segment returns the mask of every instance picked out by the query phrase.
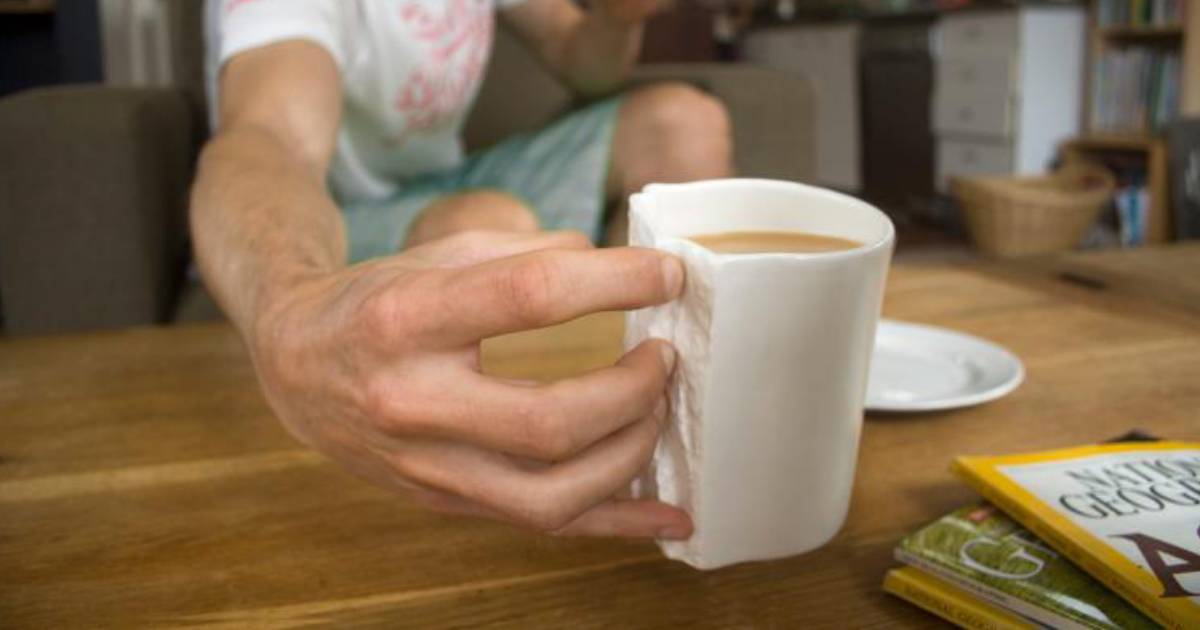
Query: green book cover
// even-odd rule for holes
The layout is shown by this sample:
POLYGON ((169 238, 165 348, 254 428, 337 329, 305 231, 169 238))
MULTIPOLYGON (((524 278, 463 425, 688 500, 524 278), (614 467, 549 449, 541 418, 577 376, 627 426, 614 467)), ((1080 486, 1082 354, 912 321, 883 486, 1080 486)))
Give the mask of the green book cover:
POLYGON ((1157 624, 1043 543, 1032 534, 987 502, 958 509, 904 539, 896 549, 897 559, 907 564, 929 571, 1011 611, 1052 627, 1089 628, 1159 628, 1157 624))

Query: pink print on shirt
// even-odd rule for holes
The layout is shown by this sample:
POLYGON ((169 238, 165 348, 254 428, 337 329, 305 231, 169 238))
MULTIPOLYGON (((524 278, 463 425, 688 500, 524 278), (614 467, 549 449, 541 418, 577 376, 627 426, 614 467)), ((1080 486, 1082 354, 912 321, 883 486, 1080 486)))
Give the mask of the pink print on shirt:
POLYGON ((228 14, 245 5, 258 1, 259 0, 228 0, 225 6, 225 13, 228 14))
MULTIPOLYGON (((491 0, 446 0, 440 15, 420 2, 410 2, 400 7, 400 17, 410 34, 428 50, 427 64, 414 70, 397 94, 394 104, 396 110, 407 116, 407 132, 433 128, 455 117, 462 112, 483 74, 491 44, 493 21, 491 0)), ((395 140, 397 144, 403 141, 402 137, 395 140)))

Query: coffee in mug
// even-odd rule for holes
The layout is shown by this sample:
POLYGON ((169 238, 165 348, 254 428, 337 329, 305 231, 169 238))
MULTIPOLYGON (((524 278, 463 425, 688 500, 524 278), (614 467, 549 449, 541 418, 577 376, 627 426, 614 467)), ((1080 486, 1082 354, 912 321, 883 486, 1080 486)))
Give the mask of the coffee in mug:
POLYGON ((861 243, 837 237, 803 232, 783 231, 740 231, 698 235, 687 237, 692 241, 714 252, 724 254, 769 253, 809 253, 835 251, 860 247, 861 243))

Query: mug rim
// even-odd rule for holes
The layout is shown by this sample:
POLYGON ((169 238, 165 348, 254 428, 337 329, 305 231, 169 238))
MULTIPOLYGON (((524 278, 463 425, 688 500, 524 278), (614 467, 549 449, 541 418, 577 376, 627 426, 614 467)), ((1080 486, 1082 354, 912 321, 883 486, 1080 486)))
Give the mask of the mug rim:
POLYGON ((634 207, 634 200, 639 197, 648 196, 657 190, 691 188, 740 186, 784 188, 797 192, 817 195, 841 203, 847 203, 867 210, 882 221, 885 230, 883 235, 877 239, 849 249, 820 252, 779 252, 725 253, 715 252, 697 243, 686 236, 663 236, 660 242, 678 241, 702 250, 707 254, 723 260, 788 259, 805 260, 817 258, 832 259, 867 255, 893 245, 896 238, 895 227, 889 216, 875 205, 854 196, 827 188, 793 181, 764 178, 746 178, 733 177, 710 179, 679 183, 650 183, 640 191, 631 195, 629 206, 631 212, 634 207))

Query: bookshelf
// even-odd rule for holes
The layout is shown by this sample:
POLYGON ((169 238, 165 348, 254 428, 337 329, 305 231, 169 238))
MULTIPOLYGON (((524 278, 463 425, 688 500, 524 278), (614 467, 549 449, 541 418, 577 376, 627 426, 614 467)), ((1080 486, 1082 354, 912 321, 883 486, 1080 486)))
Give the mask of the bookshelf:
MULTIPOLYGON (((1181 0, 1182 14, 1173 17, 1169 14, 1136 15, 1154 0, 1091 0, 1088 19, 1089 45, 1084 112, 1086 133, 1063 145, 1063 159, 1135 164, 1144 176, 1141 183, 1147 191, 1145 243, 1159 243, 1171 240, 1173 229, 1170 201, 1167 148, 1161 134, 1163 123, 1174 116, 1200 115, 1200 6, 1200 2, 1181 0), (1127 59, 1114 65, 1112 58, 1133 53, 1162 58, 1169 56, 1178 59, 1178 83, 1173 91, 1165 91, 1140 102, 1140 106, 1150 110, 1156 106, 1167 108, 1175 114, 1160 116, 1156 122, 1152 116, 1115 116, 1104 108, 1113 107, 1112 94, 1098 88, 1097 80, 1119 81, 1118 76, 1128 76, 1138 64, 1127 59), (1098 91, 1110 97, 1106 103, 1098 102, 1098 91)), ((1150 77, 1161 67, 1149 61, 1150 77)), ((1164 81, 1165 72, 1149 82, 1164 81)), ((1128 114, 1130 104, 1126 98, 1124 114, 1128 114)))
POLYGON ((1106 41, 1123 40, 1148 40, 1164 38, 1175 38, 1182 37, 1185 31, 1181 24, 1176 25, 1154 26, 1117 26, 1099 27, 1099 34, 1102 40, 1106 41))

